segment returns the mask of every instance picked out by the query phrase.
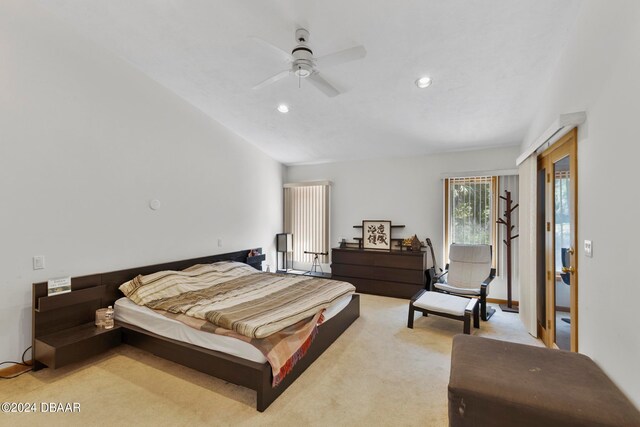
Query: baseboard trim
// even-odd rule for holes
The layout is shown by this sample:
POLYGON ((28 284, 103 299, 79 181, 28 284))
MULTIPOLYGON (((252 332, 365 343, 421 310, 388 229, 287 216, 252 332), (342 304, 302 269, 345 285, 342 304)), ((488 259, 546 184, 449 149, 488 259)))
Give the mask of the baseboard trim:
MULTIPOLYGON (((11 377, 17 375, 18 375, 31 369, 31 366, 27 366, 20 364, 15 364, 11 366, 10 366, 0 369, 0 376, 5 377, 11 377)), ((33 361, 29 360, 31 361, 25 361, 28 363, 33 363, 33 361)))
MULTIPOLYGON (((507 300, 502 299, 488 298, 487 297, 487 302, 491 303, 500 304, 507 304, 507 300)), ((517 306, 519 306, 519 301, 512 301, 512 305, 517 306)))

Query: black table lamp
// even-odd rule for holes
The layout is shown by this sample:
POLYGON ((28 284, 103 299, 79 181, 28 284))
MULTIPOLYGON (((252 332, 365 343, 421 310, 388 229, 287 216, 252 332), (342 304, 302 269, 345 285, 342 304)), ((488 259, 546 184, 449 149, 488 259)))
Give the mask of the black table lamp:
POLYGON ((283 258, 284 268, 277 271, 282 273, 282 271, 286 272, 288 268, 288 253, 293 251, 293 245, 292 241, 293 239, 293 235, 289 233, 280 233, 276 235, 276 249, 278 253, 283 253, 283 258))

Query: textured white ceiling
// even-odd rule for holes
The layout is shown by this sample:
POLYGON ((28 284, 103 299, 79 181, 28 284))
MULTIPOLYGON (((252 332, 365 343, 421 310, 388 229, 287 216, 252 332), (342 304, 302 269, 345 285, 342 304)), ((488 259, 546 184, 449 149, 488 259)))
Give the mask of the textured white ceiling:
POLYGON ((540 95, 570 31, 579 5, 577 0, 323 0, 90 0, 42 0, 42 4, 86 36, 116 53, 172 91, 280 161, 287 164, 392 156, 403 157, 435 152, 520 144, 538 104, 540 95), (259 91, 251 90, 253 85, 287 67, 283 60, 248 36, 259 36, 289 51, 294 45, 293 32, 300 25, 310 30, 310 44, 317 56, 362 44, 369 54, 362 60, 322 70, 322 75, 345 93, 332 99, 325 96, 303 80, 300 89, 296 78, 287 78, 259 91), (432 87, 418 91, 413 80, 424 74, 434 78, 432 87), (290 105, 291 111, 284 115, 275 110, 281 101, 290 105))

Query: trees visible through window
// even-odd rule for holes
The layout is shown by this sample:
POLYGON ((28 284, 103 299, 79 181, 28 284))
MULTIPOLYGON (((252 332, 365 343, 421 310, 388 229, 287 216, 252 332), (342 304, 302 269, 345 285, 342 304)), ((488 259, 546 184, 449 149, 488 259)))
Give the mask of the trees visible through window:
POLYGON ((495 197, 497 189, 497 177, 487 176, 483 177, 473 177, 449 178, 445 180, 445 250, 448 256, 449 245, 453 243, 464 244, 488 244, 493 246, 495 251, 496 231, 495 222, 496 218, 495 197))

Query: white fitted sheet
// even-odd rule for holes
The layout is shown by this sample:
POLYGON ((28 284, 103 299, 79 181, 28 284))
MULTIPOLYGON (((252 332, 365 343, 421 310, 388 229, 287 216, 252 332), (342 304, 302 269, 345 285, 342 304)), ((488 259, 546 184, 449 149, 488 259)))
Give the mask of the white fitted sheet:
MULTIPOLYGON (((149 331, 161 336, 213 350, 221 352, 248 360, 264 364, 267 360, 257 348, 250 344, 235 338, 215 334, 198 330, 173 319, 166 317, 146 307, 138 305, 124 296, 116 301, 114 307, 116 320, 128 323, 149 331)), ((325 322, 334 316, 346 307, 351 300, 352 295, 349 294, 335 301, 331 306, 327 308, 324 314, 325 322)))

